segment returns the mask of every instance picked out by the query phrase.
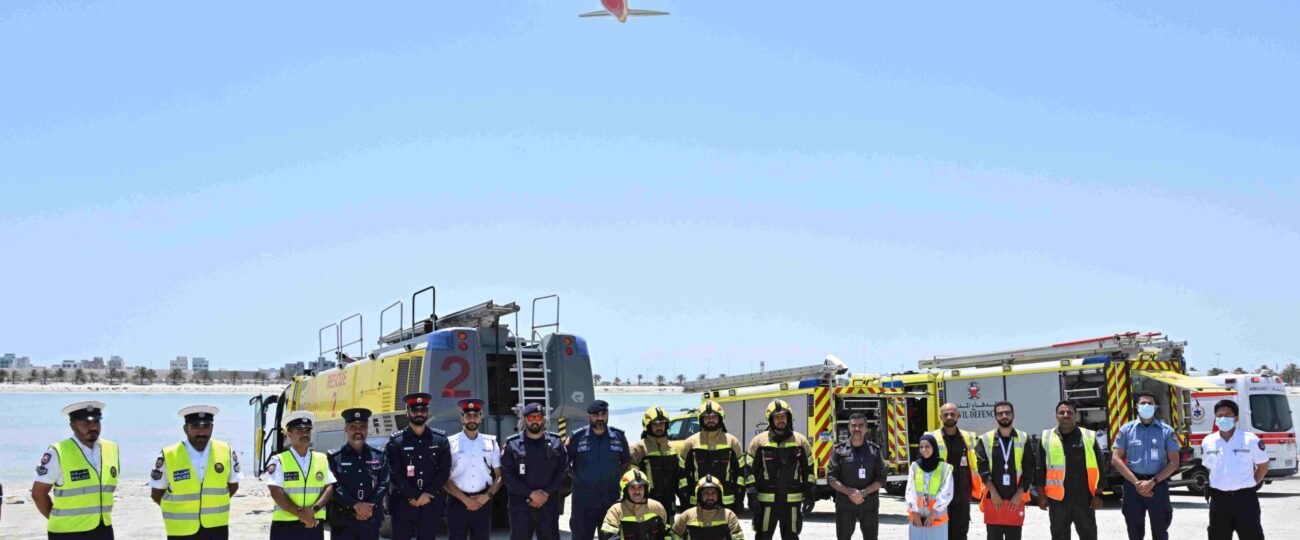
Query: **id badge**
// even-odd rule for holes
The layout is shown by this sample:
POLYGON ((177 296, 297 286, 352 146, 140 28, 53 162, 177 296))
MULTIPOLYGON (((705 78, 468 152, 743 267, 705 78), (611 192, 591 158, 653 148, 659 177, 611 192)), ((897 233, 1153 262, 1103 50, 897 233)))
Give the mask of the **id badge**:
POLYGON ((409 477, 414 477, 415 475, 415 467, 412 465, 408 465, 406 471, 406 476, 409 477))
POLYGON ((1158 461, 1159 459, 1159 450, 1155 448, 1151 448, 1149 453, 1150 455, 1150 459, 1153 461, 1158 461))
POLYGON ((858 471, 858 478, 862 480, 865 480, 867 476, 867 472, 865 468, 860 468, 858 471))
POLYGON ((525 471, 525 464, 523 463, 519 463, 519 474, 522 475, 526 474, 525 471))
POLYGON ((1002 476, 1002 485, 1006 486, 1010 486, 1011 484, 1011 477, 1009 474, 1005 473, 1002 476))
POLYGON ((960 466, 963 467, 968 467, 968 460, 967 456, 962 456, 960 459, 960 466))

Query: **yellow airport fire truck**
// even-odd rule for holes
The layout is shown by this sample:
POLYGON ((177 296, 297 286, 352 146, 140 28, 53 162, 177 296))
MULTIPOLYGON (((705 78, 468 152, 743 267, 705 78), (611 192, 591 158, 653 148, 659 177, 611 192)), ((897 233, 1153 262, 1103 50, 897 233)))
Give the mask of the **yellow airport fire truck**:
MULTIPOLYGON (((962 415, 961 428, 981 433, 996 428, 992 406, 1003 399, 1015 405, 1017 427, 1032 435, 1055 426, 1054 405, 1064 399, 1076 404, 1081 426, 1097 431, 1101 445, 1109 455, 1109 445, 1123 424, 1135 418, 1134 394, 1145 390, 1157 394, 1161 418, 1176 429, 1182 448, 1182 467, 1192 466, 1190 392, 1221 390, 1216 384, 1187 376, 1184 358, 1185 341, 1172 341, 1159 333, 1127 333, 1030 348, 975 355, 932 358, 918 362, 922 371, 885 376, 877 382, 883 387, 901 389, 906 396, 904 415, 909 453, 912 457, 921 434, 940 427, 937 410, 945 402, 955 403, 962 415)), ((890 485, 889 492, 901 491, 901 486, 890 485)))
POLYGON ((869 434, 888 456, 888 473, 892 482, 905 482, 907 467, 907 425, 904 416, 907 395, 902 389, 882 387, 877 376, 845 376, 848 366, 831 354, 822 363, 809 366, 722 377, 690 382, 685 385, 685 391, 701 393, 702 399, 717 401, 724 408, 727 429, 746 447, 754 436, 767 429, 766 407, 772 399, 784 399, 792 408, 792 428, 808 437, 814 453, 819 498, 831 496, 832 491, 827 483, 827 469, 832 448, 836 442, 848 439, 848 417, 856 411, 866 415, 869 434))
POLYGON ((382 448, 390 434, 407 426, 402 397, 411 392, 426 392, 432 395, 429 425, 450 433, 460 432, 458 400, 468 397, 482 398, 486 403, 480 430, 503 439, 517 431, 517 412, 524 403, 539 402, 548 413, 549 430, 564 433, 587 423, 586 407, 595 397, 587 342, 581 336, 559 332, 559 298, 554 295, 533 299, 531 335, 522 337, 501 319, 513 315, 517 329, 519 306, 488 301, 448 314, 436 315, 436 288, 429 286, 411 295, 411 325, 406 325, 404 301, 396 301, 379 311, 379 338, 374 349, 364 352, 363 319, 359 313, 322 327, 318 333, 319 358, 336 360, 336 367, 295 377, 280 394, 254 396, 255 472, 260 477, 270 458, 288 447, 279 421, 291 411, 311 411, 316 417, 313 446, 321 451, 341 447, 346 441, 341 411, 355 406, 371 409, 368 444, 382 448), (548 308, 554 303, 554 322, 537 324, 538 305, 548 308), (428 296, 429 316, 416 319, 416 301, 428 296))

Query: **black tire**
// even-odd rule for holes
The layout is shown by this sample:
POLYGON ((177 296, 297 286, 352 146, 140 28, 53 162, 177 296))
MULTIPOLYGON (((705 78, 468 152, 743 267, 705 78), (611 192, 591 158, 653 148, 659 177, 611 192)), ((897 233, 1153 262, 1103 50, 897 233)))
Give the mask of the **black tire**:
POLYGON ((888 494, 894 496, 903 496, 906 489, 906 483, 902 482, 886 482, 884 485, 884 491, 888 494))
POLYGON ((1201 466, 1197 466, 1186 472, 1182 476, 1183 479, 1192 481, 1192 483, 1187 485, 1188 490, 1195 495, 1204 495, 1209 483, 1209 475, 1208 470, 1201 466))

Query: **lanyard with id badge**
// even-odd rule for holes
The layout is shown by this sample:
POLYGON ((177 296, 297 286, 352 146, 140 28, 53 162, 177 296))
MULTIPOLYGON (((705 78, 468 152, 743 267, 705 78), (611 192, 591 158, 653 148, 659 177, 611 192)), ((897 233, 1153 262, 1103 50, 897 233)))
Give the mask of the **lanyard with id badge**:
POLYGON ((998 438, 998 444, 1002 453, 1004 469, 1004 472, 1002 476, 1002 486, 1012 486, 1011 475, 1007 472, 1010 468, 1010 462, 1014 449, 1014 444, 1007 445, 1002 438, 998 438))

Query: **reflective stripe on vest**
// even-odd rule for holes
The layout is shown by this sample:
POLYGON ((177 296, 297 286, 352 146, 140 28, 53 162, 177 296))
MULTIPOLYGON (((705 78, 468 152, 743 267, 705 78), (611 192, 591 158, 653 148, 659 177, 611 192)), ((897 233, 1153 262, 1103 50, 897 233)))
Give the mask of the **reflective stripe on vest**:
POLYGON ((749 483, 756 487, 758 502, 772 503, 777 502, 777 494, 773 491, 779 483, 774 474, 785 474, 787 491, 782 502, 793 503, 803 502, 805 488, 816 484, 815 467, 812 454, 804 451, 803 446, 797 438, 792 434, 789 439, 778 443, 769 439, 757 448, 758 456, 749 459, 755 461, 750 466, 749 483), (768 460, 763 459, 764 453, 772 453, 775 458, 776 471, 771 471, 764 463, 768 460), (751 473, 759 466, 764 466, 764 485, 757 485, 757 476, 751 473), (798 476, 799 462, 801 458, 808 471, 805 478, 801 480, 798 476), (793 459, 780 459, 787 455, 793 459))
POLYGON ((214 528, 229 525, 230 496, 228 486, 231 462, 231 451, 229 445, 214 439, 209 442, 208 458, 203 483, 199 484, 196 471, 190 461, 187 449, 183 443, 177 443, 164 449, 163 454, 167 474, 173 475, 168 478, 169 486, 161 501, 161 509, 168 536, 187 536, 197 533, 201 524, 203 528, 214 528), (186 470, 190 473, 180 480, 176 480, 176 472, 186 470))
MULTIPOLYGON (((975 446, 978 441, 977 436, 972 432, 958 429, 966 445, 967 464, 971 481, 971 498, 976 499, 981 498, 983 491, 983 483, 978 471, 975 453, 975 446)), ((936 439, 941 460, 947 461, 947 449, 942 428, 929 433, 936 439)))
POLYGON ((113 505, 113 496, 118 480, 118 452, 116 444, 103 438, 99 439, 101 458, 99 472, 92 467, 78 443, 73 439, 69 438, 52 447, 59 457, 62 474, 62 485, 51 489, 53 503, 47 524, 47 531, 53 533, 72 533, 90 531, 102 523, 107 526, 112 525, 111 512, 113 505), (72 478, 74 471, 79 475, 77 481, 72 478))
MULTIPOLYGON (((933 516, 932 527, 942 525, 948 521, 949 517, 946 509, 940 513, 934 513, 937 496, 945 482, 950 480, 953 470, 952 466, 941 461, 935 471, 931 473, 931 482, 927 483, 925 479, 925 473, 915 461, 911 465, 912 486, 918 499, 918 505, 926 510, 921 517, 928 514, 933 516)), ((916 514, 910 510, 908 510, 909 520, 916 514)))
POLYGON ((735 493, 739 491, 739 487, 747 483, 741 474, 745 469, 746 458, 743 454, 739 456, 735 455, 735 449, 724 435, 724 442, 717 444, 705 444, 702 438, 697 438, 700 443, 692 447, 687 454, 679 455, 679 466, 682 471, 682 479, 678 485, 680 491, 686 491, 689 504, 694 506, 698 503, 694 489, 695 483, 704 476, 711 475, 718 479, 723 485, 724 489, 722 504, 726 507, 735 503, 735 493), (727 467, 720 466, 721 456, 727 456, 727 467), (731 482, 733 470, 738 478, 736 482, 731 482), (689 463, 693 478, 686 475, 689 463))
MULTIPOLYGON (((1065 488, 1066 466, 1063 444, 1055 428, 1042 431, 1042 442, 1044 446, 1046 476, 1046 480, 1044 492, 1047 497, 1060 501, 1065 499, 1065 488)), ((1099 475, 1098 460, 1094 452, 1095 440, 1095 432, 1082 428, 1075 428, 1080 430, 1085 452, 1089 493, 1095 497, 1097 483, 1099 475)))
MULTIPOLYGON (((620 524, 616 527, 606 521, 602 521, 601 532, 616 534, 623 540, 662 540, 666 527, 663 518, 658 514, 646 508, 641 515, 623 513, 620 518, 620 524)), ((627 511, 626 506, 622 510, 627 511)))
MULTIPOLYGON (((320 452, 310 451, 311 458, 308 469, 305 473, 301 470, 292 448, 278 455, 282 472, 282 476, 292 472, 298 473, 299 481, 283 481, 282 491, 300 508, 308 508, 315 504, 327 485, 325 472, 328 468, 327 456, 320 452)), ((299 521, 298 517, 284 510, 277 504, 272 517, 274 521, 299 521)), ((318 520, 324 519, 326 513, 324 507, 313 515, 318 520)))
MULTIPOLYGON (((1012 486, 1019 486, 1022 473, 1025 445, 1028 439, 1027 433, 1017 429, 1013 433, 1013 440, 1012 459, 1015 465, 1016 475, 1012 482, 1012 486)), ((997 428, 982 435, 987 457, 989 461, 989 471, 992 476, 992 464, 996 449, 1000 452, 1000 445, 997 441, 999 437, 997 428)), ((1026 502, 1030 500, 1029 492, 1023 492, 1022 500, 1026 502)), ((985 493, 992 491, 992 486, 985 493)), ((1004 463, 1004 472, 1006 468, 1004 463)), ((995 482, 999 480, 995 478, 995 482)))

